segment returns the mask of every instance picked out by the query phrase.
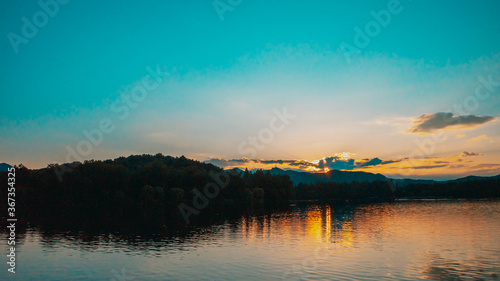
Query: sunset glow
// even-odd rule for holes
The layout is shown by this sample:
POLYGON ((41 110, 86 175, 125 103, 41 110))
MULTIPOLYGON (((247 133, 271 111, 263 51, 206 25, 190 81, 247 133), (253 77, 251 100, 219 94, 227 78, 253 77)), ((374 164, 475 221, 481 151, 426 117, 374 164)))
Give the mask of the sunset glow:
MULTIPOLYGON (((99 21, 72 22, 74 30, 85 27, 85 34, 100 34, 75 40, 76 34, 62 24, 49 24, 28 44, 12 45, 6 37, 1 66, 5 102, 0 118, 0 161, 13 165, 21 163, 30 168, 43 168, 50 164, 96 159, 102 160, 137 154, 181 155, 227 168, 269 169, 273 167, 314 172, 337 170, 358 170, 398 177, 447 178, 474 174, 492 176, 500 173, 500 105, 500 38, 488 35, 500 33, 498 19, 488 14, 496 10, 494 2, 463 9, 477 11, 468 19, 431 16, 434 26, 446 27, 446 38, 441 29, 426 27, 426 34, 416 22, 421 22, 420 16, 428 11, 424 3, 400 3, 401 15, 394 14, 394 22, 405 19, 400 24, 381 29, 365 48, 356 47, 357 28, 364 29, 371 11, 379 11, 388 4, 365 2, 366 10, 347 8, 342 3, 300 4, 266 4, 289 12, 262 14, 256 4, 224 14, 225 21, 219 22, 218 13, 205 13, 212 5, 208 2, 191 11, 198 20, 188 23, 174 3, 163 3, 158 11, 136 4, 130 6, 125 13, 133 19, 138 11, 153 18, 132 23, 117 24, 104 36, 99 21), (308 9, 311 22, 305 23, 288 17, 308 9), (138 38, 114 38, 109 34, 136 34, 138 38), (480 155, 461 159, 455 156, 465 152, 480 155), (101 122, 108 125, 109 133, 101 129, 101 122), (140 52, 131 63, 125 59, 140 52), (347 45, 360 50, 351 54, 347 45), (161 22, 157 25, 148 25, 149 20, 161 22), (189 37, 181 26, 189 26, 189 37), (254 13, 261 14, 262 19, 256 20, 254 13)), ((25 10, 20 5, 5 15, 11 24, 2 26, 3 34, 18 33, 25 10)), ((68 18, 78 18, 82 4, 64 5, 68 18)), ((106 19, 116 17, 99 10, 97 18, 106 19)))
POLYGON ((500 271, 500 1, 326 0, 218 0, 140 1, 0 0, 0 218, 1 280, 259 280, 499 280, 500 271))

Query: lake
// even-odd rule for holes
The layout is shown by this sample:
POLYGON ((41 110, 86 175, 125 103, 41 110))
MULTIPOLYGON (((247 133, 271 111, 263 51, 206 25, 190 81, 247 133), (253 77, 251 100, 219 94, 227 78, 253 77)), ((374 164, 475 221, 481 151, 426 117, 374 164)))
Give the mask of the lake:
POLYGON ((8 273, 6 264, 7 236, 3 233, 0 245, 3 267, 0 273, 0 280, 254 280, 500 280, 500 201, 417 200, 352 206, 304 205, 291 206, 285 210, 272 212, 266 215, 242 216, 214 225, 203 227, 192 227, 180 234, 127 236, 119 234, 102 233, 97 235, 80 232, 53 232, 32 228, 18 235, 16 274, 8 273))

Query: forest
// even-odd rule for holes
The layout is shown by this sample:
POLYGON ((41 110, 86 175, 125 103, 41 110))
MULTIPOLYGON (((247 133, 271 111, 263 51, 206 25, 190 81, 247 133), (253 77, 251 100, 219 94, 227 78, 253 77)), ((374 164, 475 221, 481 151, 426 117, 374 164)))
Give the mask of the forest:
MULTIPOLYGON (((180 203, 192 207, 197 191, 202 191, 207 184, 215 182, 213 174, 224 173, 228 179, 227 185, 220 189, 215 197, 210 199, 209 206, 200 214, 210 214, 214 211, 213 207, 220 205, 232 207, 245 208, 256 206, 288 204, 293 198, 293 185, 288 176, 272 175, 268 172, 258 171, 254 173, 246 172, 242 174, 229 173, 211 164, 207 164, 181 157, 175 157, 158 155, 139 155, 102 161, 86 161, 82 163, 72 163, 60 181, 56 171, 65 169, 59 165, 50 165, 45 169, 32 170, 20 165, 15 167, 16 208, 18 216, 32 222, 43 224, 57 224, 100 225, 111 224, 115 225, 135 223, 147 225, 178 224, 185 223, 179 209, 180 203)), ((0 209, 3 215, 7 213, 6 202, 1 201, 0 209)), ((0 181, 7 184, 7 173, 0 173, 0 181)), ((1 188, 2 198, 6 198, 8 188, 1 188)))
POLYGON ((399 185, 395 185, 391 179, 385 181, 363 182, 344 183, 326 182, 320 182, 313 184, 299 184, 294 188, 295 200, 315 200, 329 203, 348 202, 355 203, 378 202, 388 202, 397 199, 459 199, 457 198, 472 199, 500 198, 500 178, 487 178, 481 180, 459 181, 450 181, 399 185))
MULTIPOLYGON (((391 180, 384 181, 343 183, 327 182, 294 185, 287 175, 271 175, 269 171, 257 170, 253 172, 225 170, 213 165, 181 157, 158 155, 138 155, 102 161, 88 161, 71 164, 71 171, 64 174, 61 180, 55 171, 62 168, 61 165, 49 165, 45 168, 36 170, 29 169, 21 165, 15 167, 16 213, 23 220, 34 224, 53 225, 76 225, 80 227, 92 227, 105 225, 124 226, 154 226, 171 225, 180 226, 190 223, 202 223, 215 217, 223 217, 250 210, 259 210, 287 206, 291 203, 310 200, 334 204, 350 204, 370 202, 389 202, 399 198, 500 198, 500 183, 498 179, 494 179, 466 182, 448 182, 429 184, 409 184, 395 187, 391 180)), ((0 203, 2 215, 7 213, 7 204, 3 199, 0 203)), ((7 183, 7 173, 3 171, 0 175, 0 182, 7 183)), ((1 198, 7 198, 7 188, 1 188, 1 198)))

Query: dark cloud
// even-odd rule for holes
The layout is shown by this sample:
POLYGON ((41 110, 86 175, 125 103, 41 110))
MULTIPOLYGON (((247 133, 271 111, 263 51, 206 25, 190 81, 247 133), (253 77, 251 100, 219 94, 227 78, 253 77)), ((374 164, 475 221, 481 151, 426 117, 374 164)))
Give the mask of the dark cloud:
POLYGON ((317 168, 322 169, 329 168, 327 169, 333 170, 331 169, 338 170, 352 170, 358 168, 366 167, 371 166, 383 165, 400 162, 402 160, 399 159, 384 161, 379 158, 365 159, 358 161, 354 159, 350 159, 344 160, 336 156, 328 157, 323 159, 319 161, 319 163, 315 165, 311 163, 310 164, 317 168))
POLYGON ((408 159, 406 158, 404 159, 398 159, 390 160, 382 161, 381 165, 384 165, 393 163, 397 163, 408 159))
POLYGON ((356 167, 354 159, 350 159, 344 160, 338 158, 340 157, 328 157, 319 161, 319 162, 316 166, 317 168, 322 169, 329 168, 331 171, 331 169, 340 170, 351 170, 355 168, 356 167))
POLYGON ((291 163, 288 164, 291 166, 299 166, 299 167, 303 166, 307 167, 312 166, 312 163, 306 161, 300 160, 293 161, 292 159, 291 163))
POLYGON ((464 152, 461 153, 461 156, 465 157, 474 156, 480 156, 484 154, 480 153, 477 153, 464 151, 464 152))
POLYGON ((405 167, 405 169, 431 169, 443 167, 445 167, 448 165, 427 165, 425 166, 419 166, 409 167, 405 167))
POLYGON ((257 162, 265 164, 294 164, 298 162, 294 160, 265 160, 259 159, 254 161, 257 162))
POLYGON ((380 159, 378 158, 374 158, 364 163, 362 163, 358 166, 362 167, 371 166, 375 166, 380 164, 384 162, 380 159))
POLYGON ((337 156, 332 156, 330 157, 326 157, 318 161, 317 163, 313 162, 308 162, 304 160, 284 160, 280 159, 274 160, 252 159, 246 159, 248 158, 226 160, 219 158, 215 158, 205 161, 205 163, 210 163, 223 168, 238 166, 242 166, 248 163, 258 163, 268 165, 276 164, 290 166, 296 169, 304 170, 308 168, 317 168, 323 170, 327 168, 331 170, 353 170, 359 168, 396 163, 402 161, 403 159, 388 160, 384 161, 377 157, 376 158, 359 160, 353 159, 343 159, 337 156))
POLYGON ((211 159, 203 162, 208 163, 224 168, 230 166, 234 166, 244 164, 249 162, 252 161, 246 158, 239 159, 235 159, 227 160, 219 158, 213 158, 211 159))
POLYGON ((260 163, 268 165, 277 164, 286 164, 294 166, 301 166, 306 165, 306 167, 311 163, 301 160, 275 160, 253 159, 249 159, 245 158, 237 159, 226 160, 221 158, 213 158, 205 161, 203 162, 208 163, 216 165, 223 168, 227 167, 236 166, 249 163, 251 162, 254 163, 260 163))
POLYGON ((455 126, 467 127, 472 128, 491 121, 495 119, 495 117, 489 116, 478 116, 474 115, 460 116, 453 116, 452 113, 439 112, 434 114, 424 114, 420 116, 415 118, 412 128, 407 132, 412 133, 431 133, 436 130, 443 129, 450 127, 455 126))

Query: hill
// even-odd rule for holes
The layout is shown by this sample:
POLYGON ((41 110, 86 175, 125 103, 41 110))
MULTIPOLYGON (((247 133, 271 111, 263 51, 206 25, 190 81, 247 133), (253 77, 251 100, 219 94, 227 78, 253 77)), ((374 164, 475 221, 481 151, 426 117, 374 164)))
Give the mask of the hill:
POLYGON ((448 181, 450 182, 459 182, 476 181, 482 180, 495 179, 500 179, 500 175, 496 175, 496 176, 487 177, 479 176, 469 176, 461 178, 460 178, 453 180, 448 181))
MULTIPOLYGON (((19 215, 32 222, 46 222, 55 224, 90 225, 106 226, 115 224, 136 225, 142 224, 160 226, 167 223, 176 224, 204 220, 203 216, 197 216, 204 209, 207 216, 217 207, 223 205, 244 206, 261 205, 268 203, 275 205, 288 203, 293 197, 293 184, 288 177, 280 175, 272 175, 268 172, 258 171, 241 178, 213 165, 181 157, 157 155, 136 155, 101 161, 92 160, 59 165, 54 163, 43 169, 31 170, 23 166, 16 168, 16 196, 23 204, 15 207, 19 215)), ((1 200, 0 205, 0 213, 7 213, 7 200, 1 200)), ((8 173, 0 173, 0 182, 7 182, 8 173)), ((0 189, 0 197, 5 198, 7 194, 7 188, 0 189)))
POLYGON ((9 168, 13 167, 12 166, 6 163, 0 163, 0 172, 7 172, 9 168))
POLYGON ((288 175, 294 184, 295 185, 302 183, 308 184, 312 184, 320 182, 350 183, 355 182, 368 182, 381 181, 385 181, 388 179, 386 177, 380 174, 376 174, 364 172, 358 172, 346 171, 332 170, 328 172, 324 173, 319 173, 301 172, 289 170, 284 170, 277 168, 272 168, 270 171, 271 175, 288 175))

